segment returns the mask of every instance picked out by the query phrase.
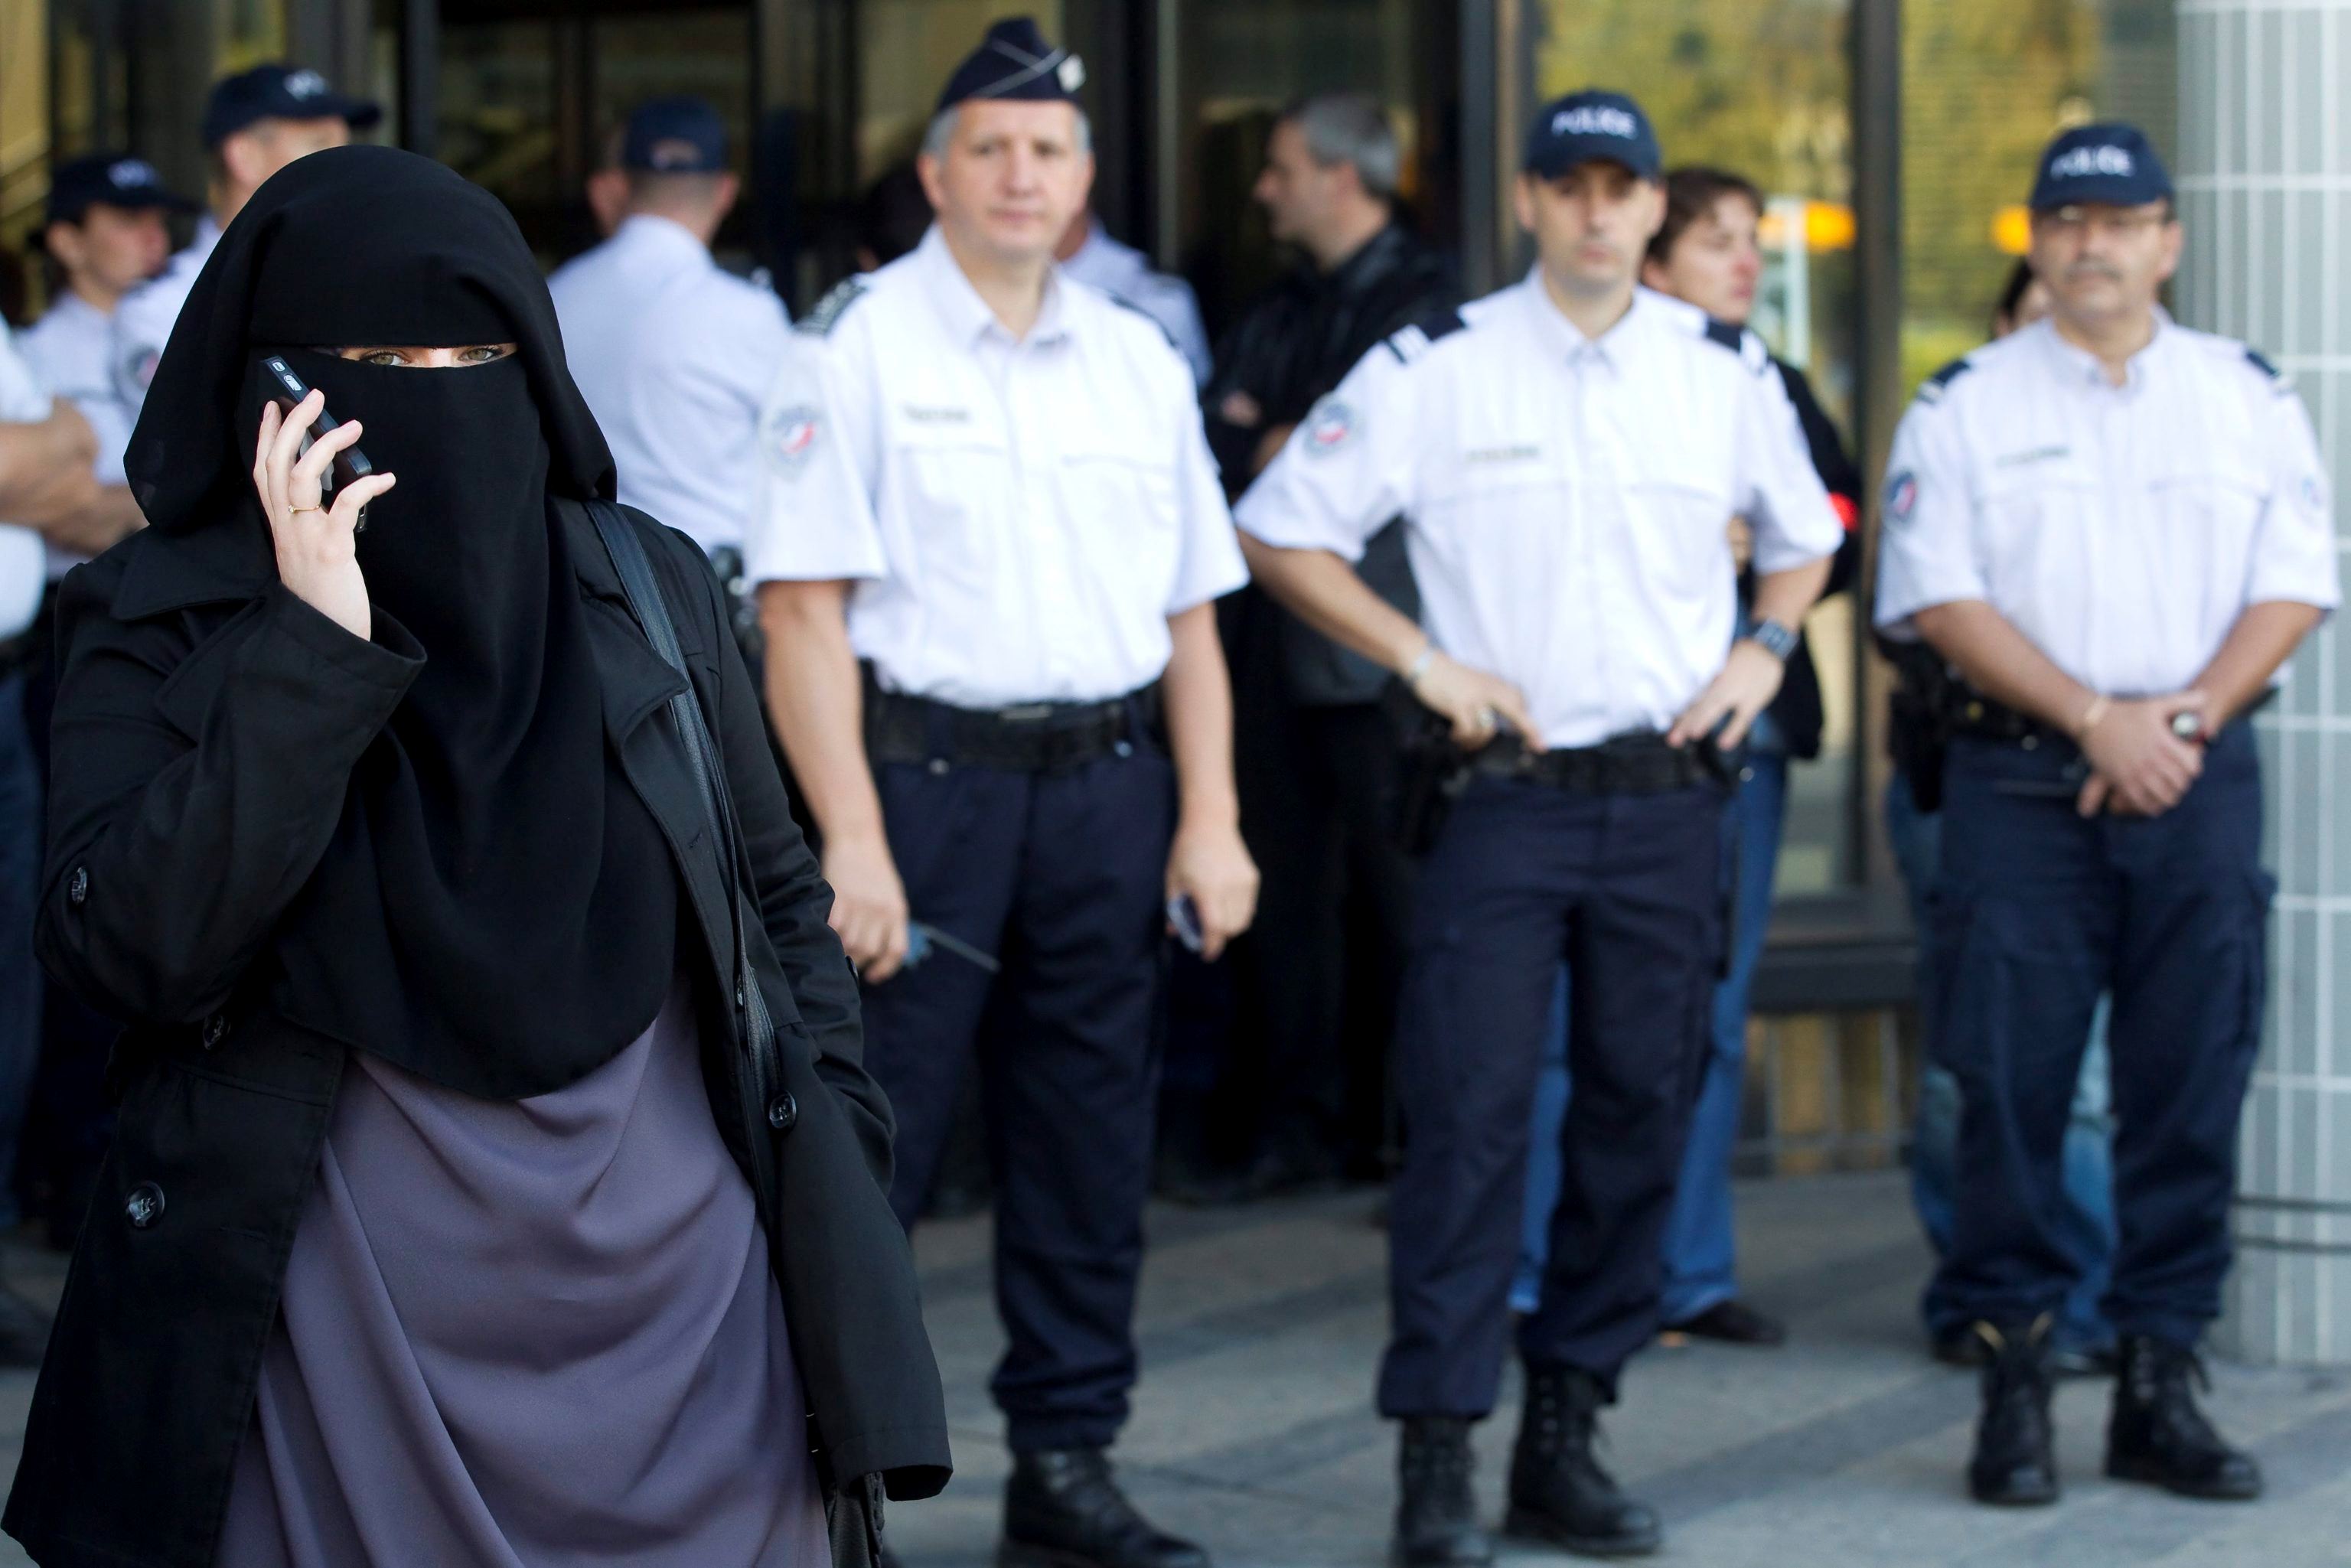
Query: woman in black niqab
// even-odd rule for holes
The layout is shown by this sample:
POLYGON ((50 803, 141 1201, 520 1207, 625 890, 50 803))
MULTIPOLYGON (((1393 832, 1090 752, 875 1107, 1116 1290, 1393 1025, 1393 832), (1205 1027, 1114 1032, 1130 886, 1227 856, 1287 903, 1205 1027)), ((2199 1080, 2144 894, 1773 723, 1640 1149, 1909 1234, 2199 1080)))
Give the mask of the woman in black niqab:
POLYGON ((356 555, 372 608, 414 639, 425 661, 390 724, 353 772, 349 810, 274 946, 286 1011, 319 1032, 465 1094, 511 1100, 560 1087, 601 1064, 650 1024, 670 984, 676 915, 674 882, 658 831, 610 757, 576 573, 550 510, 554 497, 611 497, 613 464, 567 370, 546 287, 511 219, 496 199, 436 162, 391 149, 355 147, 300 160, 266 183, 221 241, 193 291, 160 365, 125 463, 151 526, 167 532, 224 529, 268 549, 269 532, 248 466, 272 382, 261 361, 279 355, 340 420, 360 423, 370 462, 400 483, 371 504, 356 555), (505 344, 513 356, 450 374, 344 360, 316 346, 505 344))
POLYGON ((654 653, 586 507, 612 496, 611 458, 569 378, 546 289, 511 218, 488 193, 422 157, 354 147, 310 154, 265 183, 215 246, 162 355, 125 465, 152 528, 69 576, 62 591, 48 856, 37 942, 53 973, 129 1025, 110 1067, 122 1107, 50 1345, 5 1522, 44 1564, 384 1568, 420 1563, 861 1565, 877 1544, 879 1496, 930 1496, 948 1475, 943 1408, 903 1231, 887 1207, 889 1110, 862 1067, 854 978, 825 920, 829 895, 790 817, 708 566, 684 539, 627 514, 685 651, 683 673, 654 653), (715 737, 729 823, 716 834, 666 699, 684 690, 715 737), (318 406, 276 412, 278 359, 343 425, 304 444, 318 406), (329 457, 355 442, 376 472, 321 494, 329 457), (750 1030, 745 982, 783 1027, 750 1030))

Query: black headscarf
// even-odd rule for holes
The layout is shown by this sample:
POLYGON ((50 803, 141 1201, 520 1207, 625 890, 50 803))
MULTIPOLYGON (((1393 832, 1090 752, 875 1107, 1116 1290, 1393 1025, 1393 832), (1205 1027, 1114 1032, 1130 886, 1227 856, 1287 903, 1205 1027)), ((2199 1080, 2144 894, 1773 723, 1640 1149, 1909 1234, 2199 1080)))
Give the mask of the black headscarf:
POLYGON ((549 294, 517 228, 497 200, 437 162, 391 148, 350 147, 309 154, 266 182, 227 228, 196 282, 162 358, 126 458, 130 478, 152 527, 168 533, 240 529, 266 555, 268 529, 249 477, 269 353, 282 354, 339 418, 361 423, 360 448, 399 484, 374 502, 356 549, 375 615, 396 620, 425 652, 424 669, 353 772, 333 841, 272 939, 278 998, 291 1019, 462 1092, 507 1100, 545 1092, 579 1079, 638 1036, 656 1014, 674 977, 679 899, 664 842, 609 749, 583 601, 553 500, 612 495, 611 455, 566 367, 549 294), (456 346, 506 341, 517 354, 489 364, 436 371, 367 365, 318 350, 350 345, 456 346))

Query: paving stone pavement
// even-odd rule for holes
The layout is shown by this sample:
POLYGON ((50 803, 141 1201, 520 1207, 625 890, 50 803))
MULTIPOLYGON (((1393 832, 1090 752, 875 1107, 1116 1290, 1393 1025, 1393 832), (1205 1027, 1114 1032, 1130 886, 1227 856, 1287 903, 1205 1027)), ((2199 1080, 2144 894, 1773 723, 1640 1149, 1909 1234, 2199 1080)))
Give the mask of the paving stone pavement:
MULTIPOLYGON (((2059 1393, 2060 1460, 2068 1492, 2056 1509, 1998 1513, 1969 1503, 1959 1483, 1974 1410, 1972 1377, 1925 1357, 1914 1306, 1927 1263, 1898 1173, 1746 1183, 1740 1191, 1742 1265, 1750 1299, 1791 1321, 1789 1345, 1769 1353, 1713 1346, 1651 1350, 1627 1372, 1625 1404, 1605 1421, 1611 1462, 1667 1519, 1666 1563, 1701 1568, 2306 1568, 2351 1563, 2351 1374, 2214 1366, 2212 1406, 2226 1430, 2261 1454, 2271 1495, 2254 1506, 2195 1504, 2099 1478, 2105 1385, 2071 1382, 2059 1393)), ((1370 1410, 1370 1381, 1384 1330, 1384 1236, 1371 1222, 1373 1195, 1216 1210, 1155 1209, 1140 1320, 1144 1375, 1120 1459, 1132 1490, 1157 1520, 1209 1543, 1220 1568, 1377 1568, 1385 1563, 1394 1435, 1370 1410)), ((942 1499, 891 1509, 888 1532, 910 1568, 983 1568, 991 1563, 1004 1459, 985 1380, 1002 1346, 988 1285, 987 1220, 927 1226, 916 1238, 933 1334, 946 1381, 959 1474, 942 1499)), ((1480 1492, 1496 1516, 1516 1406, 1513 1377, 1496 1418, 1479 1430, 1480 1492)), ((0 1458, 12 1471, 32 1377, 0 1373, 0 1458)), ((29 1295, 52 1301, 61 1280, 54 1259, 9 1248, 7 1277, 29 1295)), ((1505 1551, 1506 1568, 1566 1561, 1545 1552, 1505 1551)), ((0 1540, 0 1568, 28 1561, 0 1540)))

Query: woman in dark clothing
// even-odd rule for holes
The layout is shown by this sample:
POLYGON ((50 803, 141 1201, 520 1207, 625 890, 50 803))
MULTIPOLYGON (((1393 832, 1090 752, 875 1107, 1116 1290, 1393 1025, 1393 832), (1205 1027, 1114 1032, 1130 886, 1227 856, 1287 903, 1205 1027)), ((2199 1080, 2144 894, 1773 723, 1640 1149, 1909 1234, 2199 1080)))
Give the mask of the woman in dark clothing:
POLYGON ((591 510, 612 495, 611 460, 566 370, 549 298, 514 223, 493 198, 434 162, 383 148, 314 153, 270 181, 222 237, 165 351, 127 461, 151 528, 72 575, 62 598, 50 838, 38 945, 55 975, 129 1024, 110 1065, 121 1117, 37 1392, 6 1525, 45 1566, 346 1568, 412 1563, 862 1564, 879 1553, 881 1500, 938 1491, 948 1466, 941 1396, 902 1233, 887 1207, 889 1110, 862 1066, 855 983, 825 919, 829 895, 792 821, 706 567, 690 544, 632 513, 685 674, 655 651, 591 510), (718 751, 714 806, 667 699, 689 688, 718 751), (362 443, 375 472, 322 494, 332 462, 362 443), (275 359, 317 392, 281 416, 275 359), (321 399, 346 424, 311 441, 321 399))

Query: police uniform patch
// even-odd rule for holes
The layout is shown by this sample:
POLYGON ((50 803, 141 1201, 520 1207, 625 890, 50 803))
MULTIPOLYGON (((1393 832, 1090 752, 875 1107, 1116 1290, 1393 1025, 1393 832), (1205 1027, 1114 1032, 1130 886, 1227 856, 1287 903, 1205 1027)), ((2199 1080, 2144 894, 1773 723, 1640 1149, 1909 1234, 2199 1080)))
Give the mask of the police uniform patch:
POLYGON ((843 280, 825 295, 812 309, 796 324, 799 330, 816 336, 828 336, 841 317, 855 301, 870 289, 861 278, 853 277, 843 280))
POLYGON ((2291 393, 2294 390, 2293 382, 2270 359, 2254 348, 2248 346, 2244 350, 2245 358, 2252 365, 2270 381, 2273 391, 2281 396, 2291 393))
POLYGON ((1920 402, 1931 404, 1939 402, 1950 384, 1971 368, 1970 360, 1963 357, 1944 366, 1930 375, 1920 387, 1917 395, 1920 402))
POLYGON ((788 476, 796 475, 813 455, 820 430, 822 411, 812 405, 793 405, 778 412, 771 421, 769 446, 779 470, 788 476))
POLYGON ((1350 405, 1333 396, 1326 396, 1313 407, 1303 424, 1302 435, 1304 449, 1310 455, 1323 455, 1338 451, 1352 441, 1357 430, 1356 414, 1350 405))
POLYGON ((1884 498, 1884 507, 1886 517, 1894 522, 1906 522, 1914 512, 1918 497, 1918 486, 1915 475, 1907 470, 1900 470, 1887 479, 1884 498))

